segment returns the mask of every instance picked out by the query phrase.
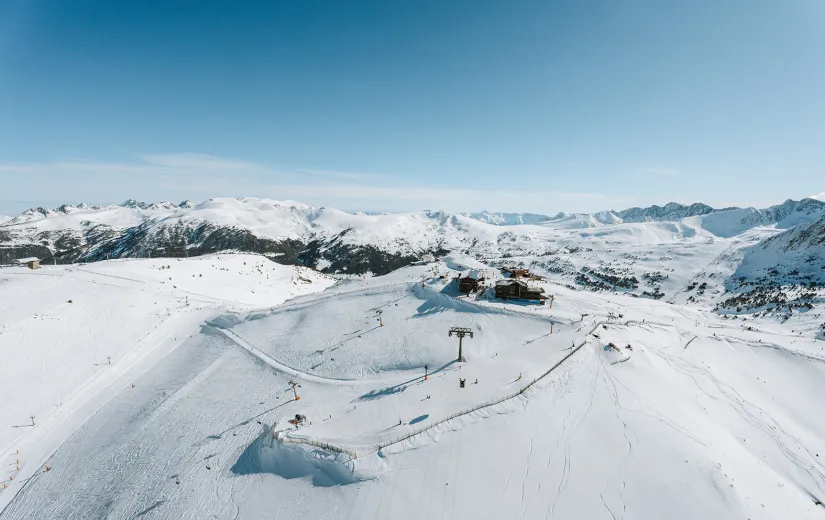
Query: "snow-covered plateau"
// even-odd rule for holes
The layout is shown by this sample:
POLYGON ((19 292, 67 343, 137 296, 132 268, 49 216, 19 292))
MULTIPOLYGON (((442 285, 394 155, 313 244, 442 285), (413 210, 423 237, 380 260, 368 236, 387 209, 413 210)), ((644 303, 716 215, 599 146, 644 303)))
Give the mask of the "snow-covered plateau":
POLYGON ((810 198, 761 209, 674 204, 586 214, 444 213, 362 214, 261 199, 214 199, 206 202, 36 208, 0 224, 0 520, 92 518, 133 519, 269 518, 412 519, 653 519, 670 518, 813 519, 825 516, 825 415, 820 396, 825 395, 825 202, 810 198), (504 267, 530 269, 529 283, 548 295, 544 302, 497 299, 494 284, 509 275, 504 267), (456 278, 467 269, 483 276, 482 289, 461 295, 456 278), (39 270, 10 264, 14 258, 41 258, 39 270), (463 329, 461 344, 451 328, 463 329))

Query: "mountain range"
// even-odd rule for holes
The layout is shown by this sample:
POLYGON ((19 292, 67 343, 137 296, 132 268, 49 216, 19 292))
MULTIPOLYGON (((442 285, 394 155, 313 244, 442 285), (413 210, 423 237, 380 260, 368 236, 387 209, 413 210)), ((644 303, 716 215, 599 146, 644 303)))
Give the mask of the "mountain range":
POLYGON ((655 286, 674 295, 711 266, 725 265, 718 276, 749 276, 755 272, 766 273, 792 272, 797 264, 806 261, 818 278, 824 275, 822 242, 825 238, 825 202, 810 197, 765 208, 714 208, 702 203, 684 205, 672 202, 664 205, 594 213, 560 213, 553 216, 528 213, 455 213, 433 210, 396 214, 353 213, 294 202, 251 198, 218 198, 199 203, 146 203, 130 199, 119 205, 65 205, 52 209, 35 207, 0 224, 0 265, 18 257, 37 256, 45 263, 75 263, 124 258, 196 256, 216 252, 255 252, 281 264, 308 266, 324 272, 353 275, 384 274, 429 255, 458 257, 491 265, 522 264, 566 284, 573 284, 594 290, 621 287, 646 292, 634 280, 673 268, 666 260, 680 254, 695 257, 655 286))

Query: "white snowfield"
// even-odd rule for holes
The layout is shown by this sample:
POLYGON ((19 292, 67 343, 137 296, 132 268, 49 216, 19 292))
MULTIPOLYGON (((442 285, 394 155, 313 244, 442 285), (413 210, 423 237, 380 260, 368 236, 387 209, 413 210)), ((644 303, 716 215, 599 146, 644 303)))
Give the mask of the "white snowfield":
MULTIPOLYGON (((545 291, 554 295, 553 307, 457 295, 452 277, 465 267, 487 267, 469 257, 455 254, 441 262, 401 269, 385 276, 338 283, 311 270, 283 267, 249 254, 179 260, 138 260, 79 266, 0 270, 0 347, 3 357, 0 444, 6 489, 0 490, 0 519, 122 518, 559 519, 821 518, 825 490, 825 420, 820 399, 825 391, 825 344, 809 333, 819 322, 813 310, 782 323, 769 319, 729 319, 699 308, 616 294, 578 291, 545 281, 545 291), (458 340, 447 335, 451 327, 468 327, 474 335, 463 340, 464 363, 456 363, 458 340), (309 422, 296 430, 289 422, 298 413, 309 422)), ((634 239, 655 241, 660 227, 645 226, 634 239)), ((673 262, 698 261, 694 255, 673 262)))
POLYGON ((0 507, 5 506, 14 493, 66 439, 117 392, 132 385, 133 380, 173 350, 186 338, 198 334, 203 321, 228 311, 238 312, 278 304, 293 296, 322 290, 332 284, 333 280, 312 270, 282 266, 254 255, 221 255, 182 260, 169 259, 112 261, 87 265, 45 266, 36 272, 24 267, 7 267, 0 270, 0 351, 2 355, 0 414, 4 421, 0 433, 0 447, 4 463, 1 476, 7 487, 0 495, 0 507))

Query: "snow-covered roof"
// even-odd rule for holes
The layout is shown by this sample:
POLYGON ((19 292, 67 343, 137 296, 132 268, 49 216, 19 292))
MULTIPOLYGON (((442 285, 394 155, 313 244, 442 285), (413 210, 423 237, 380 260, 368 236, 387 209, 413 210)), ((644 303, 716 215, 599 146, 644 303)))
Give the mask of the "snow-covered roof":
POLYGON ((481 273, 475 269, 469 269, 462 272, 459 277, 460 279, 469 278, 475 280, 480 280, 482 277, 481 273))
POLYGON ((12 261, 12 263, 16 263, 23 264, 35 261, 39 261, 39 258, 35 257, 28 257, 26 258, 16 259, 12 261))
POLYGON ((498 285, 503 286, 507 285, 516 284, 526 287, 528 286, 527 282, 521 280, 515 279, 510 279, 504 279, 500 280, 495 284, 498 285))

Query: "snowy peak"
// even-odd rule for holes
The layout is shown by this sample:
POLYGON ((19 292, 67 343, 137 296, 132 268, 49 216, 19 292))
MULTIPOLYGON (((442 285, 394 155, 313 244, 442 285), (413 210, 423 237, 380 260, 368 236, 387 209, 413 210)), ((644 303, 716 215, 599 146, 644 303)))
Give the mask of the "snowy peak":
POLYGON ((825 202, 809 198, 798 201, 787 200, 781 204, 767 208, 761 212, 767 222, 775 223, 781 228, 786 229, 794 226, 800 223, 809 222, 814 220, 825 212, 825 202))
POLYGON ((540 223, 542 226, 568 229, 578 229, 595 228, 605 226, 622 224, 623 220, 611 211, 602 211, 595 213, 570 213, 560 212, 544 221, 540 223))
POLYGON ((491 212, 484 210, 484 211, 473 213, 461 213, 461 215, 489 224, 502 226, 528 224, 535 224, 549 220, 550 216, 530 213, 513 213, 491 212))
POLYGON ((679 203, 671 202, 661 207, 656 205, 644 208, 635 207, 619 211, 611 212, 625 222, 669 221, 675 221, 688 217, 704 215, 717 210, 703 203, 695 203, 687 206, 679 203))
POLYGON ((92 210, 92 211, 102 209, 98 206, 93 206, 83 203, 77 205, 65 204, 53 209, 43 207, 31 208, 16 217, 7 219, 6 223, 10 225, 27 223, 58 216, 67 215, 81 211, 92 210))
POLYGON ((624 219, 623 219, 615 213, 611 211, 602 211, 593 214, 593 218, 599 223, 607 225, 620 224, 624 222, 624 219))
MULTIPOLYGON (((822 215, 818 220, 798 226, 764 240, 758 247, 763 250, 790 252, 808 251, 814 248, 821 248, 825 249, 825 215, 822 215)), ((825 262, 822 267, 825 268, 825 262)))
MULTIPOLYGON (((126 220, 130 222, 137 220, 142 220, 147 217, 142 211, 163 212, 173 213, 182 209, 190 209, 197 206, 189 200, 176 204, 170 202, 150 203, 141 202, 134 199, 129 199, 121 204, 101 206, 82 203, 76 205, 65 204, 53 209, 42 207, 31 208, 13 218, 7 218, 5 222, 1 221, 4 225, 30 224, 41 221, 49 220, 76 214, 80 218, 86 218, 87 214, 91 218, 107 220, 114 217, 110 216, 111 210, 120 210, 123 216, 123 211, 136 210, 132 212, 132 217, 126 220)), ((77 219, 71 219, 56 226, 74 227, 72 223, 77 219)), ((105 223, 115 224, 113 221, 105 223)))
POLYGON ((764 210, 752 208, 719 210, 700 203, 690 205, 674 204, 592 213, 559 213, 553 217, 532 213, 455 213, 437 210, 387 214, 353 213, 294 202, 249 197, 245 198, 213 198, 196 205, 189 201, 148 203, 131 199, 113 206, 64 205, 54 209, 34 208, 3 224, 3 244, 51 249, 35 253, 45 257, 54 254, 61 262, 92 261, 107 258, 145 257, 161 251, 168 256, 193 256, 229 250, 258 252, 283 263, 330 267, 328 271, 352 274, 384 273, 422 258, 426 254, 440 255, 456 252, 479 258, 546 255, 562 250, 564 240, 574 239, 577 244, 585 237, 642 243, 663 243, 731 238, 752 230, 762 238, 779 230, 814 221, 825 213, 825 203, 813 199, 791 200, 764 210))
POLYGON ((748 249, 741 264, 732 277, 733 282, 749 281, 759 283, 769 282, 784 285, 790 283, 798 283, 825 282, 825 214, 818 220, 794 227, 782 233, 773 236, 748 249))
POLYGON ((165 201, 157 203, 147 203, 135 200, 136 199, 129 199, 120 204, 121 207, 133 209, 152 210, 171 210, 181 208, 190 208, 195 206, 195 204, 188 200, 177 204, 165 201))
POLYGON ((31 208, 16 217, 9 220, 7 224, 17 224, 26 223, 46 218, 53 213, 52 210, 42 207, 38 207, 36 208, 31 208))

